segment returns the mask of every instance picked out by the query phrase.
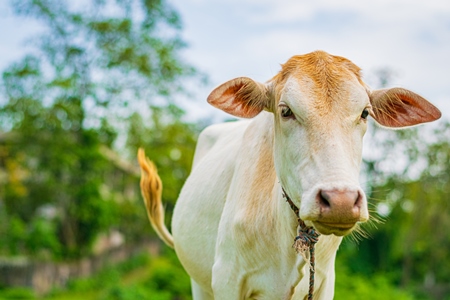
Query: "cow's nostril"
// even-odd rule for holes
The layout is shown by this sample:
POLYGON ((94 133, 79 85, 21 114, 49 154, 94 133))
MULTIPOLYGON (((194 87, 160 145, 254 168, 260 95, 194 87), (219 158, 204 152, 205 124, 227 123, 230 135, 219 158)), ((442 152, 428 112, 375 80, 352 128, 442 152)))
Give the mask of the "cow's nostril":
POLYGON ((319 193, 319 202, 322 207, 326 207, 329 208, 331 207, 330 200, 330 195, 328 195, 326 191, 321 190, 319 193))
POLYGON ((363 198, 362 194, 358 191, 355 197, 356 199, 354 205, 354 207, 356 207, 360 208, 362 205, 363 198))

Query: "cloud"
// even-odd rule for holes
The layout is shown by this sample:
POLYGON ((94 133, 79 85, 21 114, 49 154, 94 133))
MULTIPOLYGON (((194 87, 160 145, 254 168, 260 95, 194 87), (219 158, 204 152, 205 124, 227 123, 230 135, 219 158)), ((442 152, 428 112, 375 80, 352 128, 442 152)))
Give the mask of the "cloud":
POLYGON ((426 19, 433 15, 446 14, 450 13, 450 6, 446 0, 432 0, 428 1, 414 0, 382 0, 369 2, 365 1, 343 0, 338 1, 332 0, 317 0, 313 1, 305 0, 281 0, 277 1, 267 0, 232 0, 226 2, 238 4, 242 14, 250 18, 250 20, 261 23, 291 23, 304 20, 310 20, 316 15, 325 11, 337 13, 350 13, 359 15, 365 18, 380 20, 384 22, 394 22, 412 20, 416 21, 426 19), (248 7, 254 7, 251 10, 244 9, 248 7))
MULTIPOLYGON (((211 84, 205 88, 199 86, 197 98, 203 102, 211 89, 222 82, 238 76, 248 76, 260 81, 268 80, 279 71, 280 67, 290 56, 321 49, 333 54, 345 56, 364 69, 363 73, 368 75, 379 67, 388 67, 398 74, 391 83, 409 88, 425 96, 445 109, 445 113, 450 117, 450 80, 448 74, 450 66, 450 6, 447 0, 380 0, 376 1, 330 0, 172 0, 172 4, 180 13, 185 25, 183 35, 190 46, 184 53, 188 60, 209 75, 211 84)), ((0 3, 1 28, 15 28, 0 32, 0 39, 7 42, 0 49, 0 67, 6 67, 6 63, 19 58, 25 51, 23 44, 24 39, 38 31, 35 23, 28 20, 21 22, 11 17, 2 9, 5 5, 0 3)))
MULTIPOLYGON (((450 6, 447 0, 381 0, 372 2, 348 0, 307 0, 175 0, 175 7, 179 8, 186 25, 185 36, 192 47, 185 53, 191 61, 211 75, 211 87, 199 91, 201 99, 206 98, 208 92, 213 86, 237 76, 248 76, 260 81, 269 80, 280 68, 279 64, 285 62, 290 56, 321 49, 333 54, 344 56, 363 68, 363 74, 370 75, 373 71, 382 67, 388 67, 397 73, 391 84, 409 88, 428 98, 440 107, 447 108, 450 101, 450 80, 447 72, 450 66, 450 6)), ((450 109, 445 109, 446 113, 450 118, 450 109)))

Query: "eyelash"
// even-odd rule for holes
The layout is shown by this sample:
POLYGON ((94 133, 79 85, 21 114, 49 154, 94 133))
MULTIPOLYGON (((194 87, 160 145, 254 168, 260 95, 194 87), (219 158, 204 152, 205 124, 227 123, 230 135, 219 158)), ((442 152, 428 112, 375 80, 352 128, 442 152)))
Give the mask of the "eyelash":
POLYGON ((292 116, 293 115, 292 111, 289 107, 285 106, 286 107, 282 107, 281 112, 282 117, 287 118, 292 116))

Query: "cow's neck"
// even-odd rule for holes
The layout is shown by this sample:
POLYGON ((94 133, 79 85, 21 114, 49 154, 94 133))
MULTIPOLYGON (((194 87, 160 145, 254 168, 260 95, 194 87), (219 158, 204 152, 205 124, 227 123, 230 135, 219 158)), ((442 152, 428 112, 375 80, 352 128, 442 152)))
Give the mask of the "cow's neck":
POLYGON ((239 220, 245 223, 245 234, 241 235, 244 244, 257 238, 257 243, 253 245, 252 253, 260 253, 261 258, 266 256, 268 250, 279 254, 272 256, 273 260, 280 260, 280 257, 288 257, 295 262, 298 257, 291 245, 296 235, 297 221, 296 217, 282 196, 282 190, 275 171, 273 155, 274 131, 273 114, 263 112, 252 120, 243 136, 239 159, 236 163, 235 178, 243 179, 234 183, 238 186, 233 191, 239 191, 240 194, 228 200, 240 202, 235 205, 238 209, 237 216, 246 220, 239 220), (274 243, 273 237, 277 237, 277 241, 274 243))
POLYGON ((260 213, 257 215, 272 216, 268 221, 272 222, 276 221, 281 223, 282 227, 286 226, 288 233, 294 238, 297 234, 296 230, 298 223, 296 214, 283 196, 283 189, 277 176, 274 163, 274 125, 273 114, 265 112, 261 112, 249 125, 243 137, 242 147, 241 151, 242 155, 242 161, 238 164, 241 168, 237 171, 241 173, 238 178, 247 178, 239 190, 245 190, 248 194, 244 197, 248 199, 247 204, 251 207, 258 207, 264 210, 265 214, 260 213))

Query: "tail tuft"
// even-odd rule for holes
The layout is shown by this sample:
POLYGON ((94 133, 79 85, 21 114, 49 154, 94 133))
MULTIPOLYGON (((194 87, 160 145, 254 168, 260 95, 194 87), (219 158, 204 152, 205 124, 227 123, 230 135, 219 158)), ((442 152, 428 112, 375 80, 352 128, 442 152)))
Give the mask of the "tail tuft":
POLYGON ((164 223, 164 210, 161 199, 162 191, 162 182, 157 172, 157 169, 153 162, 145 155, 145 151, 141 148, 138 149, 138 160, 141 170, 141 177, 140 186, 150 223, 158 235, 168 246, 172 248, 174 247, 173 238, 164 223))

